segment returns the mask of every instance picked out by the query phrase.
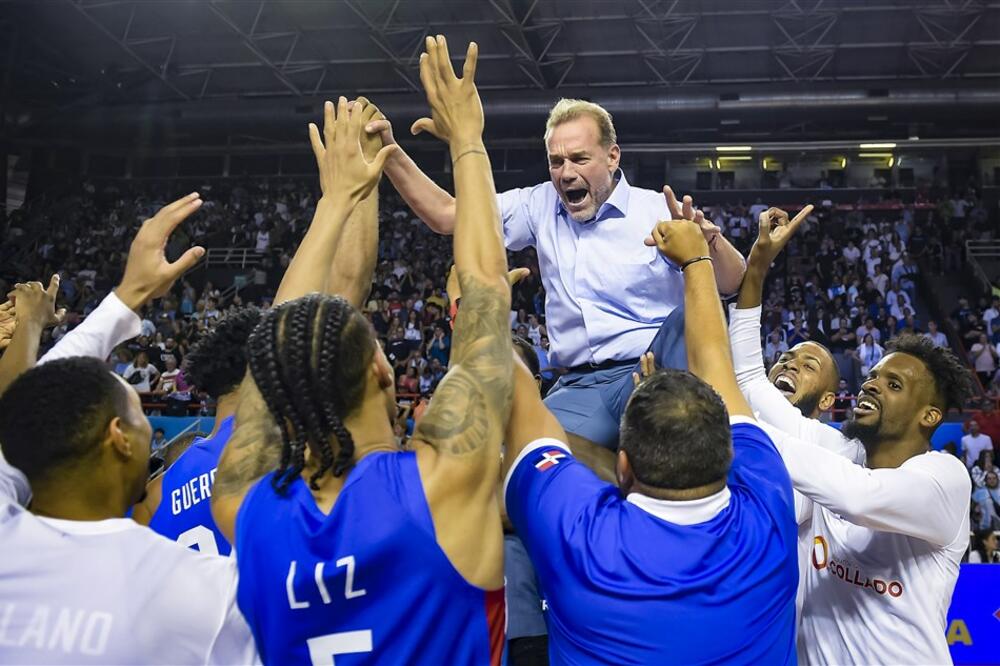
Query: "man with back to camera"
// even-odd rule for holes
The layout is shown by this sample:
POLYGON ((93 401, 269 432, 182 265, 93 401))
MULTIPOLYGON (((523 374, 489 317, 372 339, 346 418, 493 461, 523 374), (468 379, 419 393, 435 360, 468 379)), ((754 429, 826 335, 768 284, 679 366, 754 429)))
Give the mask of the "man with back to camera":
MULTIPOLYGON (((506 246, 512 251, 535 245, 546 295, 545 309, 551 365, 569 370, 549 392, 546 403, 570 434, 574 450, 605 478, 612 481, 620 416, 632 387, 631 374, 643 352, 652 349, 660 366, 685 367, 682 317, 683 287, 679 272, 656 252, 648 232, 658 220, 684 218, 697 221, 706 235, 720 292, 730 295, 738 289, 744 270, 743 258, 685 196, 680 204, 669 187, 663 194, 630 185, 619 167, 620 151, 611 117, 602 107, 585 101, 562 99, 553 108, 546 123, 545 141, 551 181, 497 194, 506 246)), ((454 229, 455 199, 429 179, 402 150, 388 160, 385 173, 416 214, 436 232, 450 234, 454 229)), ((381 133, 383 143, 395 143, 389 122, 383 118, 367 124, 368 131, 381 133)), ((428 128, 417 121, 411 129, 415 134, 428 128)))
POLYGON ((795 663, 796 529, 791 485, 775 446, 755 422, 734 376, 723 314, 705 240, 697 225, 688 220, 659 223, 652 232, 660 250, 684 270, 686 335, 698 334, 699 345, 686 345, 690 371, 662 370, 641 381, 626 405, 617 460, 618 487, 601 481, 570 453, 563 429, 538 396, 536 384, 522 363, 516 363, 514 401, 505 439, 508 470, 504 493, 509 516, 535 566, 548 603, 549 647, 553 663, 795 663))
POLYGON ((0 601, 4 641, 0 641, 0 661, 7 663, 162 663, 167 664, 250 663, 256 660, 252 636, 236 605, 236 573, 233 561, 200 555, 168 541, 120 516, 142 496, 148 472, 151 428, 135 392, 103 364, 122 332, 138 333, 137 312, 153 297, 164 294, 179 275, 195 264, 205 250, 194 247, 173 264, 166 263, 162 251, 172 230, 201 205, 196 193, 168 205, 142 226, 131 246, 122 284, 91 315, 41 360, 45 362, 20 376, 0 400, 0 567, 0 601), (86 353, 90 358, 66 358, 86 353))

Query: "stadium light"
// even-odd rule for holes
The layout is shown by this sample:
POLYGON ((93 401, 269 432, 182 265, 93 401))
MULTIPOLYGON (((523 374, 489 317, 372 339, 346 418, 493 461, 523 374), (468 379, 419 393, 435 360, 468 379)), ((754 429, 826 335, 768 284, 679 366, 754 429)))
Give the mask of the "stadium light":
POLYGON ((847 161, 847 157, 841 157, 840 162, 840 168, 842 169, 846 168, 847 161))
POLYGON ((717 146, 716 149, 719 152, 747 152, 752 150, 752 146, 717 146))
POLYGON ((731 155, 727 156, 722 156, 718 159, 721 161, 723 160, 728 161, 748 161, 752 159, 752 157, 748 155, 731 155))
POLYGON ((866 158, 892 158, 894 154, 890 153, 878 152, 880 153, 859 153, 859 157, 866 158))
POLYGON ((892 149, 896 147, 897 143, 862 143, 858 145, 860 149, 892 149))
POLYGON ((890 168, 892 168, 895 162, 895 158, 894 157, 890 157, 889 159, 888 166, 890 168))

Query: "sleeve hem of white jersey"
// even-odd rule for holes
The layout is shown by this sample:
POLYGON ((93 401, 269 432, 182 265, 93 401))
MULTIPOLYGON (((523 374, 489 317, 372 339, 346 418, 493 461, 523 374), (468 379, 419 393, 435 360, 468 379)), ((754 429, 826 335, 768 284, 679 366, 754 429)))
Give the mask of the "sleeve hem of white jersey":
POLYGON ((548 437, 535 440, 527 445, 518 455, 510 467, 504 480, 503 491, 503 498, 506 506, 508 489, 512 478, 518 467, 529 454, 542 448, 555 447, 565 450, 568 454, 572 455, 572 451, 566 443, 554 438, 548 437))
POLYGON ((760 321, 762 314, 762 306, 760 305, 750 308, 738 308, 736 303, 729 304, 730 316, 731 319, 752 320, 760 321))
POLYGON ((141 320, 137 314, 120 300, 112 290, 81 324, 71 331, 44 356, 39 361, 39 365, 55 360, 76 356, 87 356, 104 360, 109 356, 114 347, 124 341, 138 336, 141 332, 141 320))

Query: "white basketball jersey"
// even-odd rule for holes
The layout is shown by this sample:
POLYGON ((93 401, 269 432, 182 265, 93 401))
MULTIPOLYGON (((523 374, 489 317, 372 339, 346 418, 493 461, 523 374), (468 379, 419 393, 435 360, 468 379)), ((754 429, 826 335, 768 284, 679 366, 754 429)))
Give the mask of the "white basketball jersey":
POLYGON ((35 664, 246 664, 259 662, 251 633, 236 605, 236 560, 201 554, 173 542, 126 518, 97 521, 68 521, 37 517, 18 504, 28 495, 27 480, 0 457, 0 663, 35 664))

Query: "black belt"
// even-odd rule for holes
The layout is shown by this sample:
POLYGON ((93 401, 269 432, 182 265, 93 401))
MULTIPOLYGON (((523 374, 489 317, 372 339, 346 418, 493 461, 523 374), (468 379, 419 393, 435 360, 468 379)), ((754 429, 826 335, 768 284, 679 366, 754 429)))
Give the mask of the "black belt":
POLYGON ((599 363, 586 363, 568 368, 567 372, 574 373, 587 373, 595 371, 613 369, 628 366, 633 366, 640 360, 638 358, 634 359, 620 360, 610 360, 599 363))

